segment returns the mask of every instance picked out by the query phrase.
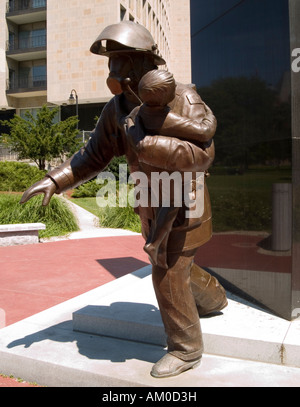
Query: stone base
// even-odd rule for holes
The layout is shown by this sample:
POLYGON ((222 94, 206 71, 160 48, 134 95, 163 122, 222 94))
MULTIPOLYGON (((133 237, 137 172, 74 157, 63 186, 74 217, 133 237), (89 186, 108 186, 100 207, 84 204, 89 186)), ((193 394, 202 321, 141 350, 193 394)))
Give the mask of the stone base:
MULTIPOLYGON (((205 352, 216 355, 239 358, 268 363, 282 364, 300 367, 300 355, 296 351, 300 346, 300 320, 294 324, 269 313, 228 292, 229 305, 221 312, 211 316, 201 318, 201 326, 203 334, 205 352)), ((156 345, 166 346, 166 338, 152 283, 151 272, 151 265, 129 276, 124 277, 123 284, 114 290, 108 289, 113 287, 112 283, 99 289, 99 296, 91 297, 88 305, 73 313, 73 330, 98 335, 106 336, 156 345), (135 281, 131 281, 134 275, 138 277, 135 281)))
POLYGON ((20 224, 0 225, 0 247, 4 247, 8 246, 19 245, 34 244, 39 243, 39 230, 46 230, 46 225, 39 223, 35 223, 33 224, 20 224))

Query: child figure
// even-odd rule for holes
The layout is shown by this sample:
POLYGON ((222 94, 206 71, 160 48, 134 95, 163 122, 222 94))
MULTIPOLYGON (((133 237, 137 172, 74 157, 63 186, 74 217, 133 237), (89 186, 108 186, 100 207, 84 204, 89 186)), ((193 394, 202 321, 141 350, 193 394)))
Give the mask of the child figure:
MULTIPOLYGON (((139 86, 139 95, 143 103, 131 113, 127 122, 127 134, 130 143, 137 153, 140 171, 144 172, 147 176, 150 184, 151 173, 165 171, 171 173, 175 171, 180 172, 182 176, 187 171, 194 172, 203 170, 198 168, 193 156, 185 153, 189 147, 187 142, 192 141, 198 144, 207 143, 212 138, 213 134, 207 134, 207 127, 204 120, 211 121, 215 119, 211 112, 203 111, 203 117, 197 117, 197 121, 186 118, 172 112, 169 106, 175 97, 176 85, 173 75, 167 71, 155 70, 147 73, 141 80, 139 86), (156 144, 157 137, 162 138, 173 138, 170 150, 170 139, 165 143, 159 143, 159 148, 156 144), (134 124, 130 126, 130 119, 134 124)), ((151 228, 144 247, 145 252, 150 256, 152 263, 164 269, 168 268, 166 252, 169 235, 173 224, 178 214, 179 208, 174 205, 174 190, 171 190, 170 203, 168 207, 161 205, 154 209, 154 219, 151 224, 151 228)), ((155 192, 152 187, 151 193, 155 192)))

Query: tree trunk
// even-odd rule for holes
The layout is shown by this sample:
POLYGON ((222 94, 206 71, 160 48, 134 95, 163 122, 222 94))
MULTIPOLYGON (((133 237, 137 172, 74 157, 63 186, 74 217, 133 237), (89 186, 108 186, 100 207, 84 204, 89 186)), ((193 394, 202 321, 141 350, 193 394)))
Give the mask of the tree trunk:
POLYGON ((39 169, 41 170, 45 170, 45 159, 39 159, 39 169))

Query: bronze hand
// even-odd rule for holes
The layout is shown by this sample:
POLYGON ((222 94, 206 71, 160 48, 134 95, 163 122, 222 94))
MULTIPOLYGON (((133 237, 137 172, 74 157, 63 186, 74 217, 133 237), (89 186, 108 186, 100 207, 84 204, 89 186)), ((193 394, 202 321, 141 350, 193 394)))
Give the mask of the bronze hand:
POLYGON ((44 193, 43 206, 47 206, 48 205, 53 194, 56 192, 57 188, 55 184, 49 177, 45 177, 44 179, 36 183, 26 190, 23 195, 21 201, 20 199, 20 204, 23 204, 33 197, 33 196, 44 193))

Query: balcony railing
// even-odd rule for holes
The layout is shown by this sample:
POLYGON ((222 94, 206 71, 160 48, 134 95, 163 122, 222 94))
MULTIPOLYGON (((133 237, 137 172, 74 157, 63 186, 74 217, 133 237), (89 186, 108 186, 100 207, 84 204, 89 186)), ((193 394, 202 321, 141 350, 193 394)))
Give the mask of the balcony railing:
POLYGON ((10 0, 8 6, 8 12, 11 13, 22 11, 33 10, 39 8, 45 8, 47 5, 47 0, 10 0))
POLYGON ((47 40, 46 35, 42 35, 38 36, 35 36, 27 38, 21 38, 17 40, 11 41, 9 42, 8 49, 10 51, 25 50, 43 47, 46 47, 47 40))
POLYGON ((46 88, 47 84, 47 77, 46 75, 43 75, 39 76, 20 76, 15 79, 16 80, 11 80, 7 82, 7 91, 16 91, 27 90, 25 91, 33 90, 39 88, 46 88))

